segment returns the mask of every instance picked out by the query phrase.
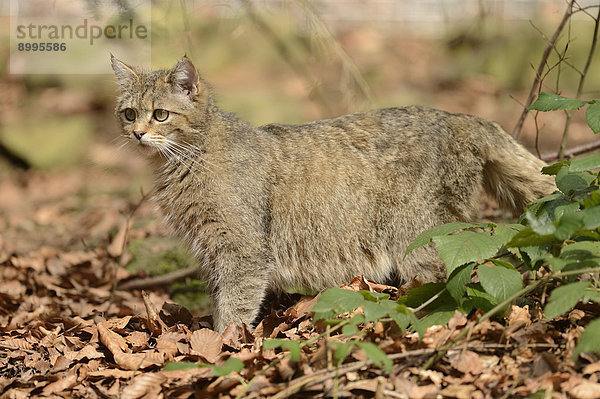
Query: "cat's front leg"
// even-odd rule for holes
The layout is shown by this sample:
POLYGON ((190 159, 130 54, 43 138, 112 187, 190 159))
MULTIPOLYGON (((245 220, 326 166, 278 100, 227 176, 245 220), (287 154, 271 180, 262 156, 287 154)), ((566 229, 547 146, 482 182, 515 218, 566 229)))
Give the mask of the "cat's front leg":
POLYGON ((222 332, 230 322, 240 325, 244 323, 250 327, 257 317, 268 286, 268 275, 264 258, 260 256, 251 256, 238 254, 234 252, 221 253, 216 262, 217 273, 218 277, 212 281, 211 287, 214 327, 215 331, 222 332))

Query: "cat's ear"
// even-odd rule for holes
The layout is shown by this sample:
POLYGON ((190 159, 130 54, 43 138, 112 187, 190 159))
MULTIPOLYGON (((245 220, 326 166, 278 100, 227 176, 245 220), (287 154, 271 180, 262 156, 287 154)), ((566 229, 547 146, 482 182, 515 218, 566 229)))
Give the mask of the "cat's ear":
POLYGON ((137 77, 137 74, 132 67, 124 63, 116 58, 111 54, 111 65, 117 79, 120 85, 128 84, 133 78, 137 77))
POLYGON ((202 88, 197 70, 189 59, 185 56, 178 60, 167 76, 167 82, 173 85, 173 87, 176 91, 180 91, 191 98, 192 98, 202 93, 202 88))

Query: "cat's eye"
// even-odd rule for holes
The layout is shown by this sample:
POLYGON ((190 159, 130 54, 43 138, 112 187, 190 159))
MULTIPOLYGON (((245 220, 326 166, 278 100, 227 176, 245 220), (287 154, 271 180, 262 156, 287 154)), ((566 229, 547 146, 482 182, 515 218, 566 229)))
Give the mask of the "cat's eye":
POLYGON ((136 114, 135 110, 131 108, 128 108, 124 110, 124 112, 125 118, 129 121, 134 121, 136 118, 136 114))
POLYGON ((158 121, 161 122, 165 121, 168 117, 169 116, 169 112, 167 110, 161 109, 156 109, 153 114, 154 118, 158 121))

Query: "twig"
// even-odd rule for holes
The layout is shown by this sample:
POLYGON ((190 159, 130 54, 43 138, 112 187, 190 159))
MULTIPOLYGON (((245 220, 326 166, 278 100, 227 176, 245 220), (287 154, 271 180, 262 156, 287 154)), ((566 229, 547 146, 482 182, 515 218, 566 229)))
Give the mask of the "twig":
POLYGON ((35 354, 36 352, 36 351, 28 349, 20 348, 19 347, 5 344, 0 344, 0 349, 15 350, 19 350, 25 352, 29 354, 35 354))
POLYGON ((517 139, 521 132, 523 124, 528 112, 528 108, 533 102, 538 92, 541 82, 542 75, 551 51, 554 47, 556 42, 566 23, 572 14, 572 8, 575 0, 571 0, 558 27, 549 41, 544 51, 531 89, 523 110, 512 134, 517 139))
MULTIPOLYGON (((600 148, 600 141, 593 142, 577 146, 570 149, 564 151, 563 158, 567 158, 586 153, 600 148)), ((541 156, 541 159, 546 162, 550 162, 558 160, 560 157, 560 152, 554 153, 548 153, 541 156)))
POLYGON ((153 287, 169 285, 176 281, 197 273, 200 271, 200 265, 195 265, 163 275, 145 278, 131 280, 118 285, 116 289, 123 290, 144 289, 153 287))
MULTIPOLYGON (((600 23, 600 9, 599 7, 597 17, 593 19, 595 20, 594 31, 592 41, 586 62, 586 63, 581 73, 576 95, 575 98, 579 99, 583 91, 584 83, 595 52, 598 36, 599 27, 600 23)), ((567 111, 567 115, 564 128, 559 150, 558 154, 558 158, 561 159, 564 157, 568 136, 569 129, 571 122, 573 111, 567 111)))
POLYGON ((113 283, 111 288, 110 295, 105 312, 107 314, 114 301, 114 295, 117 288, 118 283, 117 276, 117 268, 122 264, 123 258, 129 237, 129 232, 132 220, 134 215, 143 203, 147 198, 148 194, 144 194, 142 190, 142 197, 135 205, 128 215, 125 222, 126 223, 126 227, 121 248, 121 252, 118 263, 114 262, 113 275, 113 283))

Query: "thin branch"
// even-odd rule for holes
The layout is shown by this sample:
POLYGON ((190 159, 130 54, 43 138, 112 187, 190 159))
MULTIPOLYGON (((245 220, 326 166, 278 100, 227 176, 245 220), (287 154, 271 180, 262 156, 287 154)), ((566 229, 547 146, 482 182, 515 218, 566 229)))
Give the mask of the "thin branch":
MULTIPOLYGON (((592 41, 586 62, 581 74, 577 90, 576 97, 578 99, 580 98, 583 91, 584 83, 595 52, 598 36, 600 21, 600 9, 599 7, 597 17, 595 18, 594 31, 592 41)), ((566 114, 567 115, 560 145, 558 158, 561 159, 565 156, 564 155, 567 143, 568 137, 569 128, 571 123, 573 111, 567 111, 566 114)))
POLYGON ((145 289, 153 287, 170 285, 171 284, 186 277, 196 274, 200 271, 200 265, 194 265, 186 268, 162 275, 151 277, 131 280, 117 286, 117 290, 124 290, 145 289))
MULTIPOLYGON (((568 158, 585 153, 593 151, 600 148, 600 141, 593 142, 577 146, 570 149, 564 151, 563 157, 568 158)), ((542 155, 541 159, 546 162, 550 162, 555 161, 561 158, 559 153, 557 152, 555 153, 550 153, 542 155)))
POLYGON ((549 41, 543 53, 534 81, 524 108, 514 129, 512 134, 516 139, 520 135, 524 122, 528 112, 528 108, 533 102, 539 90, 541 83, 541 78, 549 56, 551 51, 555 45, 556 42, 566 23, 572 14, 572 8, 575 0, 571 0, 558 27, 549 41))

